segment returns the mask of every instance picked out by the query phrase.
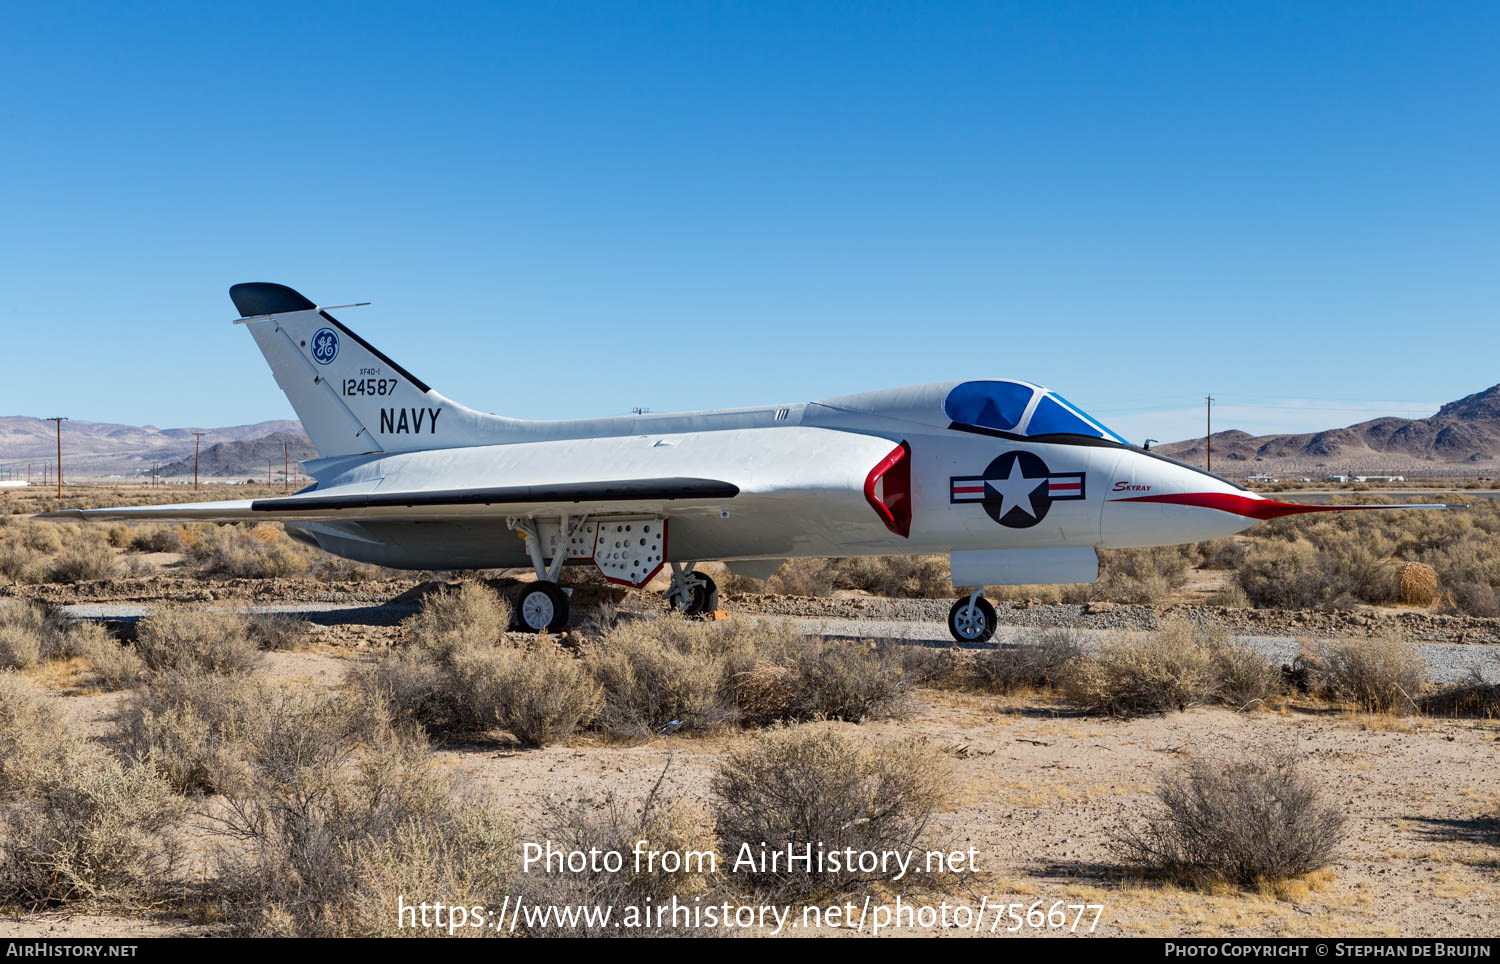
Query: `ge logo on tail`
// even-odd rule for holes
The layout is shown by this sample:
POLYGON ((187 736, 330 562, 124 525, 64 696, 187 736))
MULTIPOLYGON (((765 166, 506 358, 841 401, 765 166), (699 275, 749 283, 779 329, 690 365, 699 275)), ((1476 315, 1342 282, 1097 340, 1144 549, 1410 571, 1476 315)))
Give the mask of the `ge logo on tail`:
POLYGON ((315 333, 312 340, 312 354, 315 361, 321 365, 327 365, 331 363, 337 358, 339 351, 339 340, 337 335, 331 328, 322 328, 315 333))

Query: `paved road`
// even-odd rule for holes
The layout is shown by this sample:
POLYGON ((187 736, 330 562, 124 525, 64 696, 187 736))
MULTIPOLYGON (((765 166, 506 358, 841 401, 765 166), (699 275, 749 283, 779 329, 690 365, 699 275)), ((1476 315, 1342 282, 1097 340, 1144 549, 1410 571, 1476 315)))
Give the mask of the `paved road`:
MULTIPOLYGON (((953 644, 945 624, 936 622, 857 619, 815 619, 764 615, 767 619, 788 619, 804 632, 839 638, 903 640, 922 645, 948 647, 953 644)), ((242 607, 245 611, 291 613, 321 625, 393 625, 417 610, 415 606, 319 603, 257 605, 242 607)), ((1417 645, 1433 679, 1442 682, 1464 681, 1475 668, 1491 679, 1500 678, 1500 647, 1471 644, 1426 643, 1417 645)), ((130 625, 145 615, 147 606, 127 604, 78 604, 61 607, 64 613, 75 618, 102 620, 120 625, 130 625)), ((1298 652, 1297 640, 1286 637, 1243 635, 1234 638, 1260 650, 1276 662, 1289 663, 1298 652)), ((1007 644, 1023 643, 1041 630, 1033 627, 1001 626, 996 633, 996 642, 1007 644)), ((1098 640, 1105 634, 1105 630, 1077 629, 1073 631, 1098 640)))

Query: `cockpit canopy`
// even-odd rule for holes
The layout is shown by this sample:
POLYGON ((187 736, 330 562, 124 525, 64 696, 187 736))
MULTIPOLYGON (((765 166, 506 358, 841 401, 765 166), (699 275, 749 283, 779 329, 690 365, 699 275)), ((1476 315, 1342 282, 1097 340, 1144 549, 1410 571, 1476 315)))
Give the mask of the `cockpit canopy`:
POLYGON ((1024 382, 1005 380, 966 381, 952 389, 945 398, 944 411, 954 424, 961 426, 993 430, 1020 436, 1070 435, 1105 439, 1126 444, 1122 437, 1111 431, 1058 394, 1024 382))

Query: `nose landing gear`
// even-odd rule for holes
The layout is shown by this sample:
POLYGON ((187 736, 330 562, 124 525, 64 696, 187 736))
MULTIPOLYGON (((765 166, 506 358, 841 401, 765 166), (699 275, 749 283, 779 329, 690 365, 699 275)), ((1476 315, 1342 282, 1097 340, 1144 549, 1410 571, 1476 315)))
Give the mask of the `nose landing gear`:
POLYGON ((987 642, 993 637, 997 624, 997 616, 994 607, 985 599, 982 588, 965 597, 958 599, 951 608, 948 618, 948 626, 954 639, 961 643, 976 643, 987 642))

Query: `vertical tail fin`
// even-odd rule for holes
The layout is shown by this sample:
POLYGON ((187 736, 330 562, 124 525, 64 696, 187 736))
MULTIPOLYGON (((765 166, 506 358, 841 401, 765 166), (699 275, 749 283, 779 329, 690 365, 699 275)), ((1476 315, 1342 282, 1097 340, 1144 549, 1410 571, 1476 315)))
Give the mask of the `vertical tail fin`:
POLYGON ((448 400, 298 292, 283 285, 262 282, 233 285, 230 296, 315 447, 323 457, 442 448, 502 441, 511 420, 480 414, 448 400))

